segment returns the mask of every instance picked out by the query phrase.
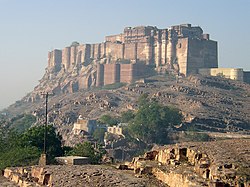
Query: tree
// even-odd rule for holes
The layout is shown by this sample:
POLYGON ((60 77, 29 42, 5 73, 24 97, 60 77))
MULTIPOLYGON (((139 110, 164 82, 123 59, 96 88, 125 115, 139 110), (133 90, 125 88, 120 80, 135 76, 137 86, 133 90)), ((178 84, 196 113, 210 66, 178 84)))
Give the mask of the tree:
MULTIPOLYGON (((6 128, 0 127, 0 169, 4 169, 5 167, 12 166, 17 166, 32 165, 37 164, 40 156, 43 150, 44 132, 44 126, 37 126, 39 127, 34 127, 27 130, 23 133, 19 133, 13 129, 6 128)), ((55 128, 49 124, 48 128, 47 143, 47 157, 49 162, 53 161, 55 156, 60 156, 63 154, 63 150, 61 146, 61 137, 55 132, 55 128)))
POLYGON ((149 101, 148 98, 148 94, 147 93, 143 93, 138 99, 138 101, 137 101, 139 106, 143 106, 145 104, 149 101))
MULTIPOLYGON (((61 143, 61 135, 60 137, 57 133, 56 135, 55 129, 52 125, 48 125, 47 128, 47 136, 46 147, 47 157, 49 161, 53 161, 54 157, 59 156, 63 155, 63 151, 61 143)), ((42 152, 44 147, 44 126, 37 126, 29 129, 24 133, 23 133, 21 137, 21 141, 23 146, 32 146, 37 147, 40 152, 42 152)))
POLYGON ((7 150, 12 149, 10 148, 18 146, 20 145, 20 140, 19 142, 20 137, 20 133, 19 135, 15 130, 6 128, 7 127, 1 127, 0 130, 0 148, 1 152, 5 152, 7 150))
POLYGON ((111 126, 116 125, 118 122, 119 121, 115 118, 111 117, 111 116, 106 114, 106 115, 101 116, 99 120, 99 122, 104 123, 102 124, 107 124, 111 126))
POLYGON ((28 146, 26 147, 16 146, 10 148, 4 152, 0 154, 0 169, 3 169, 7 167, 21 166, 34 165, 38 163, 38 161, 40 154, 39 150, 35 147, 28 146))
POLYGON ((12 129, 4 128, 0 128, 0 169, 3 169, 7 167, 14 166, 20 166, 36 164, 38 161, 40 155, 40 151, 36 147, 32 146, 22 146, 20 139, 21 138, 21 134, 19 134, 15 131, 12 129))
POLYGON ((139 139, 147 143, 166 143, 167 139, 168 131, 170 129, 175 125, 180 123, 182 119, 182 116, 178 109, 171 107, 161 105, 157 102, 155 101, 151 101, 145 96, 147 95, 143 95, 139 100, 139 109, 135 115, 134 119, 129 123, 129 129, 128 127, 129 132, 133 138, 139 139))
POLYGON ((99 143, 103 143, 104 141, 105 129, 101 128, 97 128, 93 133, 93 135, 94 139, 98 140, 99 143))
POLYGON ((68 155, 79 156, 85 157, 89 157, 90 161, 92 164, 96 164, 99 163, 99 162, 102 157, 102 153, 100 152, 95 151, 95 150, 91 144, 90 142, 85 142, 81 144, 78 144, 74 147, 72 151, 70 151, 68 155))
POLYGON ((121 114, 120 121, 123 123, 127 123, 132 120, 134 119, 135 115, 133 111, 129 110, 125 112, 122 112, 121 114))

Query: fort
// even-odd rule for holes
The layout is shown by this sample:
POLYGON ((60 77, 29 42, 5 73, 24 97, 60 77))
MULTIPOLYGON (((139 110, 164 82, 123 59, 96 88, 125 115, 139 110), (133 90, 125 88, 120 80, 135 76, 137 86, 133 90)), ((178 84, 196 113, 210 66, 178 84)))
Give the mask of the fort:
POLYGON ((48 53, 48 65, 45 77, 51 80, 57 80, 58 84, 52 86, 54 92, 72 93, 78 90, 94 87, 98 87, 118 83, 131 83, 154 74, 165 74, 166 72, 183 77, 193 74, 200 74, 206 76, 219 76, 236 80, 250 83, 249 76, 249 72, 244 72, 242 68, 218 68, 218 56, 217 41, 211 40, 209 34, 204 34, 202 28, 198 26, 193 26, 190 24, 182 24, 163 29, 158 29, 157 27, 151 26, 126 27, 121 34, 106 36, 104 42, 93 44, 80 44, 74 41, 70 46, 66 47, 61 50, 55 49, 48 53))

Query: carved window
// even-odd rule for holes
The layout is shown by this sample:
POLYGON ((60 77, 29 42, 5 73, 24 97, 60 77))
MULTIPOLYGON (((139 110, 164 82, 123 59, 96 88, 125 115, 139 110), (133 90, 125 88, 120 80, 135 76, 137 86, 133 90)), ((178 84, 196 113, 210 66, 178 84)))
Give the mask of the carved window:
POLYGON ((182 44, 180 42, 178 46, 180 49, 182 46, 182 44))

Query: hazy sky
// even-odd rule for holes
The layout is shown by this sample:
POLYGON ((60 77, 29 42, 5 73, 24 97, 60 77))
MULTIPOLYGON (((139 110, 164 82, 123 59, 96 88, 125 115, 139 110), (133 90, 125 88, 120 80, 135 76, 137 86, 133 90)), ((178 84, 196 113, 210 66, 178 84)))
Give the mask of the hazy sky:
POLYGON ((166 28, 172 25, 184 23, 190 23, 193 25, 200 25, 203 29, 204 33, 209 33, 211 39, 218 41, 219 53, 219 67, 240 67, 250 71, 250 0, 181 0, 177 1, 169 0, 0 0, 0 99, 0 109, 9 105, 20 99, 33 89, 38 83, 44 73, 47 62, 47 52, 52 49, 56 48, 60 49, 71 44, 73 40, 82 43, 88 43, 103 42, 106 35, 121 33, 126 26, 150 25, 160 28, 166 28))

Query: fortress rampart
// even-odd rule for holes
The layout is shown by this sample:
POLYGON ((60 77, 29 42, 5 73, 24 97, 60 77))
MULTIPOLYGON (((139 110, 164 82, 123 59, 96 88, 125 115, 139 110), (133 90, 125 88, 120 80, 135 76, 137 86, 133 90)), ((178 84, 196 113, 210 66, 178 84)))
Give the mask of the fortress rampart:
POLYGON ((210 34, 204 34, 202 28, 198 26, 193 26, 190 24, 182 24, 163 29, 159 29, 153 26, 148 26, 126 27, 122 33, 115 35, 105 36, 105 42, 93 44, 80 44, 74 41, 70 46, 66 47, 61 50, 56 49, 48 52, 48 71, 54 75, 60 72, 76 75, 84 75, 78 79, 79 89, 95 86, 101 86, 120 82, 131 83, 138 79, 143 78, 149 75, 148 70, 153 67, 158 73, 164 73, 168 71, 174 72, 179 75, 186 76, 193 74, 200 74, 210 76, 216 76, 220 75, 230 79, 242 81, 250 83, 249 72, 245 72, 240 68, 218 68, 218 53, 217 42, 210 39, 210 34))
POLYGON ((147 71, 148 69, 146 65, 141 63, 138 63, 134 64, 98 64, 97 67, 97 81, 96 85, 97 87, 121 82, 122 83, 131 83, 137 80, 146 76, 147 76, 147 71))
MULTIPOLYGON (((126 27, 121 34, 106 36, 104 43, 90 44, 80 44, 74 41, 72 45, 61 50, 56 49, 50 52, 48 56, 48 69, 58 72, 63 68, 67 73, 73 70, 77 67, 86 66, 94 61, 98 64, 114 64, 121 61, 132 63, 142 62, 147 65, 152 65, 159 69, 173 69, 180 74, 187 75, 193 73, 198 73, 198 68, 214 68, 218 67, 217 52, 217 42, 210 39, 208 34, 203 34, 203 30, 198 26, 193 26, 190 24, 183 24, 164 29, 159 29, 156 27, 150 26, 126 27)), ((105 75, 111 79, 113 79, 108 81, 104 79, 104 84, 116 80, 115 75, 106 75, 105 73, 112 73, 108 70, 104 70, 105 75)), ((129 80, 122 75, 121 78, 127 82, 129 80)), ((130 65, 124 65, 124 67, 130 68, 130 65)), ((123 70, 120 72, 128 72, 128 70, 123 70)))
POLYGON ((208 69, 199 69, 199 74, 201 74, 207 76, 220 76, 230 79, 234 80, 243 81, 244 79, 243 74, 243 72, 244 74, 243 69, 239 68, 212 68, 208 69))

